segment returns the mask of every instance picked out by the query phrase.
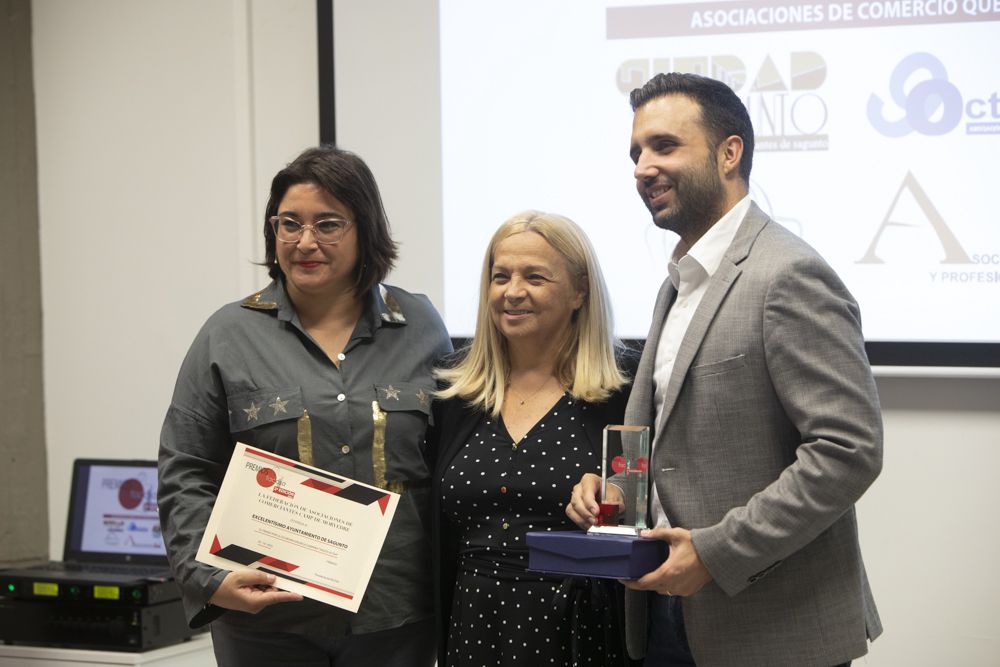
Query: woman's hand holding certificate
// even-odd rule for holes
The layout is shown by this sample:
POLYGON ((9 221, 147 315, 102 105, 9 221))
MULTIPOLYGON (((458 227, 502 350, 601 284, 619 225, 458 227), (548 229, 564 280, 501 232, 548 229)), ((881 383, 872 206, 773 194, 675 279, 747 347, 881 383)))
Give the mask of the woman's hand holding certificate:
POLYGON ((274 575, 255 570, 242 570, 228 573, 223 581, 210 600, 210 604, 232 610, 255 614, 270 605, 278 603, 303 600, 303 596, 297 593, 282 590, 273 586, 277 580, 274 575))

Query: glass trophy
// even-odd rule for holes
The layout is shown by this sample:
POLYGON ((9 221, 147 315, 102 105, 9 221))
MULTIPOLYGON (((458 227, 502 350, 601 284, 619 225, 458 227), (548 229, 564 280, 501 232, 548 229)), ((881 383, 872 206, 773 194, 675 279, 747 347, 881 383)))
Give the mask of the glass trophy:
POLYGON ((607 425, 603 432, 601 485, 599 504, 600 509, 597 524, 588 530, 588 534, 638 535, 639 531, 646 528, 647 497, 648 487, 649 426, 607 425))
POLYGON ((650 428, 645 426, 608 425, 603 431, 602 468, 599 503, 601 508, 597 524, 585 532, 578 530, 556 531, 528 531, 525 538, 528 549, 528 570, 555 574, 623 580, 636 580, 660 567, 668 557, 668 543, 662 539, 644 538, 638 532, 646 527, 650 428))

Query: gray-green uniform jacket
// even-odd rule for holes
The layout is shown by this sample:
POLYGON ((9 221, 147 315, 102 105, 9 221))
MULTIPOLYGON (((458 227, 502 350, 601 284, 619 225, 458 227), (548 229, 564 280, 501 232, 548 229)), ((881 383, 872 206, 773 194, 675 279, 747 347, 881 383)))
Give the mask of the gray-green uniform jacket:
POLYGON ((206 604, 227 573, 196 561, 195 555, 236 441, 241 442, 403 494, 358 614, 353 614, 310 600, 274 605, 254 615, 228 611, 219 620, 244 627, 331 636, 384 630, 430 617, 433 613, 427 533, 429 474, 423 455, 425 432, 429 422, 434 363, 453 349, 442 321, 428 299, 390 286, 376 285, 336 367, 302 327, 280 280, 241 302, 227 305, 211 316, 196 338, 183 362, 160 438, 158 507, 170 562, 183 593, 187 618, 193 627, 213 620, 223 611, 206 604))

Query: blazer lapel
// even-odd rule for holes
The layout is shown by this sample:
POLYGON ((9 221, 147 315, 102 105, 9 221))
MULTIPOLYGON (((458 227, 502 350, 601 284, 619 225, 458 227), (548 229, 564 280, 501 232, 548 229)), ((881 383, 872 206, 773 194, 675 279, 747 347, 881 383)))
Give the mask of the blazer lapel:
POLYGON ((651 323, 626 408, 625 424, 651 426, 655 417, 653 402, 654 394, 653 379, 656 351, 667 313, 676 295, 676 291, 668 277, 662 284, 656 300, 651 323))
POLYGON ((740 265, 747 257, 755 239, 768 221, 767 216, 751 201, 751 205, 719 267, 710 279, 707 289, 693 316, 680 346, 664 396, 664 401, 660 422, 656 426, 660 430, 667 421, 679 394, 691 364, 701 346, 709 327, 729 291, 742 272, 740 265))

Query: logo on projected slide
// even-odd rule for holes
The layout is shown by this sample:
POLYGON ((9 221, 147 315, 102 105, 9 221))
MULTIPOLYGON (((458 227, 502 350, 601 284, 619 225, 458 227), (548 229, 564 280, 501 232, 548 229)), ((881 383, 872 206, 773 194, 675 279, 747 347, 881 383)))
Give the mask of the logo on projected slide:
POLYGON ((155 496, 155 484, 150 486, 144 474, 136 478, 121 479, 114 477, 105 477, 100 480, 100 487, 108 491, 116 492, 118 502, 122 508, 128 510, 157 512, 157 506, 155 496))
POLYGON ((918 246, 933 246, 933 252, 941 257, 940 264, 970 264, 975 262, 965 250, 927 193, 912 173, 907 171, 863 257, 857 260, 857 264, 885 264, 879 253, 880 248, 889 252, 895 251, 902 256, 912 256, 918 246))
POLYGON ((822 56, 815 52, 791 52, 785 57, 775 59, 768 55, 752 70, 736 55, 721 55, 627 60, 618 67, 616 81, 619 91, 625 94, 642 85, 655 74, 673 71, 698 74, 716 79, 729 85, 744 101, 755 129, 755 151, 783 151, 828 150, 829 138, 825 130, 829 116, 826 101, 818 92, 826 80, 827 66, 822 56))
POLYGON ((937 136, 951 133, 964 122, 966 135, 1000 134, 1000 96, 995 90, 987 97, 972 97, 966 100, 957 86, 951 82, 944 64, 936 57, 928 53, 919 52, 908 55, 897 64, 890 77, 888 94, 894 104, 889 104, 875 92, 868 98, 867 113, 869 122, 879 133, 891 138, 904 137, 914 132, 928 136, 937 136))
POLYGON ((123 480, 118 489, 118 500, 122 507, 126 509, 135 509, 143 501, 145 493, 144 487, 140 481, 133 478, 123 480))

